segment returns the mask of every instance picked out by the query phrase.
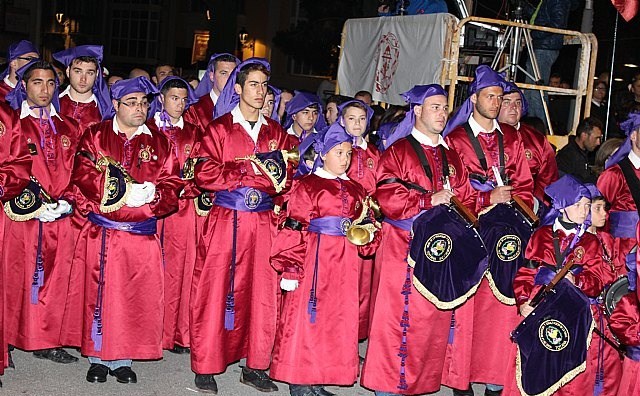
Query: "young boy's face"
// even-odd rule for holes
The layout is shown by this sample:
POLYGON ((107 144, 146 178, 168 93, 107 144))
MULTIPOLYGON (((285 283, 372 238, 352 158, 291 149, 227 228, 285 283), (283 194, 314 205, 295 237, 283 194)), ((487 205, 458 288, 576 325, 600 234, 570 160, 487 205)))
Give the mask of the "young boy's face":
POLYGON ((604 227, 607 217, 607 213, 605 205, 606 205, 604 200, 593 200, 591 206, 591 217, 592 225, 598 228, 604 227))
POLYGON ((306 108, 298 112, 292 116, 293 119, 300 129, 304 131, 308 131, 312 130, 316 123, 318 119, 318 109, 314 107, 306 107, 306 108))
POLYGON ((345 174, 350 164, 352 151, 352 142, 343 142, 335 146, 322 158, 324 162, 323 169, 334 176, 345 174))
POLYGON ((366 132, 367 126, 367 116, 366 111, 358 107, 352 106, 354 107, 347 107, 344 111, 343 116, 344 122, 344 126, 347 132, 348 133, 353 136, 358 137, 362 136, 366 132))

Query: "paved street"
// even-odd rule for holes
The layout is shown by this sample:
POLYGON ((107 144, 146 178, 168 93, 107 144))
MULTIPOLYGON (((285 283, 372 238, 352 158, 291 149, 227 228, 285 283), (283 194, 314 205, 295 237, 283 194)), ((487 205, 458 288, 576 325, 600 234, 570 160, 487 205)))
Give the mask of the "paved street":
MULTIPOLYGON (((193 382, 194 376, 190 369, 189 355, 176 355, 165 351, 164 360, 149 362, 134 362, 133 367, 138 376, 138 384, 118 384, 113 376, 104 384, 93 384, 86 382, 85 375, 89 365, 85 358, 74 364, 64 365, 34 358, 32 354, 16 350, 12 352, 17 369, 7 369, 1 378, 4 385, 0 390, 0 395, 59 396, 126 395, 140 396, 163 395, 193 395, 198 393, 193 382)), ((217 376, 219 395, 237 395, 241 396, 266 395, 238 382, 241 368, 236 364, 228 368, 223 375, 217 376)), ((373 393, 357 385, 353 387, 328 387, 328 389, 339 395, 373 395, 373 393)), ((289 394, 287 385, 279 382, 280 392, 268 394, 272 396, 284 396, 289 394)), ((442 387, 442 390, 434 395, 452 395, 451 390, 442 387)), ((482 395, 481 387, 476 387, 476 395, 482 395)), ((76 351, 70 350, 73 355, 79 355, 76 351)))

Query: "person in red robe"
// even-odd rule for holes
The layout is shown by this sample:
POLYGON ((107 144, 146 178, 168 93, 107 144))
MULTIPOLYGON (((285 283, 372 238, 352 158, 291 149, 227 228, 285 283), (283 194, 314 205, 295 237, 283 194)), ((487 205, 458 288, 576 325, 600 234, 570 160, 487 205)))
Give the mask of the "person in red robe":
POLYGON ((528 105, 524 96, 519 88, 512 82, 507 82, 503 97, 498 120, 501 123, 510 125, 518 131, 523 143, 525 156, 534 182, 533 193, 535 199, 534 206, 538 208, 541 203, 547 202, 544 193, 544 188, 553 182, 557 180, 559 176, 557 164, 555 158, 555 151, 545 136, 530 126, 519 121, 526 114, 528 109, 528 105))
POLYGON ((273 210, 273 199, 289 189, 292 171, 291 167, 278 167, 279 176, 286 177, 286 185, 281 190, 264 171, 260 171, 247 157, 255 153, 265 153, 288 148, 288 136, 276 121, 259 114, 264 102, 270 70, 267 62, 260 58, 250 58, 234 70, 217 105, 232 109, 209 124, 204 132, 198 152, 199 161, 195 167, 195 184, 202 190, 215 193, 214 204, 209 213, 199 242, 191 292, 190 322, 191 348, 191 367, 195 374, 195 385, 204 391, 218 392, 214 375, 225 371, 228 365, 246 357, 246 366, 242 370, 240 381, 262 391, 274 391, 278 388, 269 378, 265 370, 269 367, 275 338, 278 304, 278 276, 269 263, 270 244, 277 230, 277 216, 273 210))
POLYGON ((630 113, 627 120, 620 125, 620 129, 627 135, 627 139, 606 163, 606 169, 599 177, 597 183, 598 188, 611 207, 609 215, 609 231, 620 243, 621 254, 628 255, 627 261, 635 261, 635 253, 630 252, 637 243, 635 236, 635 230, 638 223, 638 207, 636 200, 640 201, 640 113, 630 113))
POLYGON ((225 86, 233 70, 241 62, 234 56, 228 53, 212 54, 206 72, 194 92, 199 99, 197 103, 192 106, 184 114, 185 120, 197 126, 203 131, 214 118, 215 106, 221 93, 225 86))
MULTIPOLYGON (((616 279, 616 275, 610 254, 603 250, 603 245, 597 233, 586 232, 587 225, 584 224, 591 207, 591 194, 588 188, 571 175, 565 175, 545 189, 545 193, 553 200, 552 211, 543 220, 543 225, 535 231, 530 240, 525 253, 527 265, 519 269, 514 280, 514 289, 520 314, 525 318, 534 310, 529 303, 540 288, 545 286, 555 274, 557 266, 572 260, 574 265, 565 278, 582 291, 592 302, 591 306, 595 324, 610 338, 611 332, 603 328, 604 319, 602 309, 596 299, 602 292, 605 286, 616 279), (558 239, 558 246, 564 263, 557 263, 557 254, 554 244, 554 238, 558 239)), ((576 375, 565 384, 559 383, 553 385, 548 391, 557 394, 569 395, 582 394, 599 394, 616 395, 617 381, 606 381, 606 375, 615 376, 615 372, 606 372, 612 359, 617 359, 617 352, 605 343, 597 334, 593 334, 587 354, 586 370, 576 375), (605 375, 601 381, 600 375, 605 375)), ((601 219, 597 218, 598 225, 601 219)))
MULTIPOLYGON (((26 143, 21 134, 19 116, 6 104, 0 102, 0 200, 3 204, 21 195, 30 180, 32 161, 26 143)), ((4 374, 4 369, 8 364, 8 346, 5 336, 4 311, 5 295, 11 286, 7 287, 2 270, 0 274, 0 375, 4 374)), ((0 213, 0 246, 4 246, 4 224, 8 221, 4 213, 0 213)))
MULTIPOLYGON (((470 181, 475 190, 473 210, 478 213, 491 209, 492 205, 510 202, 512 195, 518 196, 528 207, 533 207, 533 181, 525 155, 522 140, 514 127, 497 121, 505 85, 503 77, 487 66, 481 65, 476 70, 476 76, 470 87, 470 96, 448 123, 444 132, 446 144, 458 153, 468 172, 470 181)), ((513 302, 507 303, 504 299, 498 300, 491 287, 489 280, 485 277, 473 298, 473 304, 466 303, 456 311, 454 343, 450 345, 442 383, 454 389, 454 395, 471 395, 470 382, 488 383, 486 394, 492 395, 500 393, 505 371, 510 363, 507 359, 510 347, 509 335, 518 323, 518 316, 513 302)), ((496 247, 487 247, 490 251, 496 247)))
POLYGON ((163 348, 175 353, 188 353, 190 344, 189 337, 189 304, 192 276, 196 258, 197 237, 202 224, 198 220, 194 199, 199 194, 193 183, 186 181, 188 170, 185 165, 196 143, 200 137, 201 132, 194 124, 184 121, 183 114, 188 107, 197 101, 193 90, 189 84, 179 77, 170 76, 163 79, 158 88, 160 95, 155 99, 151 108, 152 117, 147 122, 147 126, 155 133, 160 133, 170 140, 173 152, 179 163, 181 178, 186 182, 179 202, 180 206, 179 211, 159 221, 160 242, 163 248, 164 282, 164 298, 165 304, 163 334, 163 348))
POLYGON ((16 75, 16 72, 25 65, 30 62, 39 59, 40 57, 38 49, 29 41, 25 40, 21 40, 21 41, 13 43, 9 46, 7 60, 8 66, 0 75, 0 101, 7 102, 6 95, 15 88, 19 80, 16 75))
MULTIPOLYGON (((354 99, 343 103, 338 108, 339 113, 338 121, 353 138, 352 159, 347 173, 348 177, 363 186, 369 196, 374 195, 376 188, 376 170, 380 155, 379 150, 373 145, 368 143, 364 136, 367 131, 369 123, 374 111, 362 101, 354 99)), ((359 290, 360 300, 358 336, 360 340, 367 338, 369 326, 370 296, 371 292, 374 261, 373 257, 359 257, 360 263, 360 273, 359 290)))
POLYGON ((285 105, 286 117, 283 125, 290 137, 292 146, 297 146, 309 135, 323 131, 326 127, 324 117, 319 115, 323 114, 321 101, 316 95, 308 92, 300 91, 296 91, 295 96, 285 105))
POLYGON ((77 121, 82 132, 93 124, 113 117, 114 111, 107 85, 102 75, 103 46, 94 45, 81 45, 52 54, 54 59, 66 66, 66 74, 69 79, 69 85, 60 95, 60 113, 77 121))
POLYGON ((346 175, 352 152, 352 138, 341 125, 334 123, 316 146, 320 154, 313 173, 298 180, 289 195, 285 225, 275 238, 271 252, 271 265, 282 275, 281 288, 285 290, 271 368, 271 377, 290 383, 290 395, 295 396, 330 394, 322 386, 327 384, 352 386, 357 379, 359 365, 358 350, 358 319, 359 296, 358 289, 360 266, 359 253, 371 254, 376 245, 369 243, 360 247, 346 240, 347 230, 362 211, 366 193, 363 187, 346 175))
POLYGON ((448 111, 446 91, 440 86, 435 85, 417 86, 403 95, 412 109, 388 141, 390 145, 381 156, 377 169, 378 186, 375 195, 385 217, 380 248, 377 253, 371 302, 369 341, 361 378, 362 386, 376 390, 376 395, 429 393, 439 391, 452 315, 452 310, 441 310, 421 295, 411 283, 413 269, 407 262, 413 220, 426 210, 448 203, 455 194, 465 205, 473 205, 475 196, 468 181, 467 171, 457 153, 448 146, 440 134, 445 127, 448 111), (412 138, 426 155, 432 175, 427 175, 412 145, 412 138), (410 319, 405 334, 399 320, 407 308, 410 319), (410 293, 405 297, 402 287, 409 287, 410 293), (403 348, 407 350, 405 358, 401 356, 403 348))
POLYGON ((162 357, 162 336, 164 305, 163 296, 164 277, 161 248, 157 231, 157 220, 178 210, 178 195, 184 185, 179 177, 178 162, 168 139, 159 133, 153 133, 145 124, 149 107, 149 97, 158 93, 155 87, 146 77, 119 81, 112 86, 113 105, 116 111, 115 118, 90 126, 81 139, 73 170, 72 180, 84 197, 80 210, 89 218, 79 236, 74 267, 85 271, 83 324, 81 353, 88 357, 91 364, 86 377, 88 382, 106 382, 108 373, 122 383, 136 383, 138 378, 131 368, 132 359, 158 359, 162 357))
POLYGON ((6 295, 5 312, 6 316, 5 333, 9 344, 24 350, 34 351, 34 356, 60 363, 72 363, 79 359, 62 349, 65 332, 72 330, 61 325, 67 300, 74 244, 70 215, 73 209, 75 199, 70 183, 71 171, 80 134, 77 123, 71 119, 59 115, 57 99, 57 79, 54 68, 46 61, 32 61, 18 70, 17 75, 21 82, 7 97, 13 109, 18 112, 20 120, 20 133, 33 161, 31 174, 34 178, 29 191, 20 197, 22 207, 10 208, 6 212, 10 220, 5 223, 5 236, 2 260, 6 284, 14 285, 13 292, 6 295), (20 265, 16 265, 16 256, 21 258, 20 265))

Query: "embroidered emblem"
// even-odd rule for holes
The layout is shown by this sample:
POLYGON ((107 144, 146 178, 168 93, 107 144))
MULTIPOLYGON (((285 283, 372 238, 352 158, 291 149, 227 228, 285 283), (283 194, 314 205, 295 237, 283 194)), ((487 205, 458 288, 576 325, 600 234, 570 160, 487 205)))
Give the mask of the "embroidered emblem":
POLYGON ((268 146, 269 144, 269 150, 272 151, 277 150, 278 145, 276 140, 275 139, 271 139, 273 140, 270 140, 268 146))
POLYGON ((425 255, 430 261, 435 262, 442 262, 447 259, 451 252, 452 248, 452 242, 451 238, 447 235, 443 233, 436 233, 429 238, 426 242, 424 247, 424 251, 425 255))
POLYGON ((348 230, 351 226, 352 223, 350 218, 343 218, 340 223, 340 226, 342 234, 346 236, 348 230))
POLYGON ((399 43, 397 36, 390 32, 382 35, 378 41, 375 56, 376 60, 375 79, 375 91, 382 93, 386 93, 393 84, 393 78, 397 70, 400 56, 399 43))
POLYGON ((367 161, 367 166, 369 169, 373 169, 375 165, 374 160, 372 158, 368 158, 367 161))
POLYGON ((575 248, 574 253, 575 259, 578 261, 580 261, 583 257, 585 253, 585 249, 581 246, 579 246, 575 248))
POLYGON ((149 162, 151 159, 151 148, 152 147, 148 146, 141 145, 141 149, 138 156, 140 161, 145 162, 149 162))
MULTIPOLYGON (((533 157, 532 153, 530 149, 525 149, 525 156, 527 160, 531 160, 533 157)), ((506 157, 506 154, 505 155, 506 157)))
POLYGON ((452 165, 448 165, 449 175, 451 177, 456 175, 456 168, 452 165))
POLYGON ((544 347, 550 351, 555 352, 561 351, 568 346, 570 339, 570 335, 565 325, 558 320, 548 319, 541 323, 538 332, 539 340, 544 347))
POLYGON ((257 208, 260 203, 261 203, 262 199, 262 197, 259 191, 255 189, 251 188, 245 192, 244 201, 247 208, 252 210, 257 208))
POLYGON ((499 239, 496 245, 496 253, 498 258, 503 261, 512 261, 519 257, 521 252, 521 240, 518 236, 514 235, 505 235, 499 239))
POLYGON ((192 150, 192 146, 190 144, 186 144, 184 148, 184 152, 186 156, 189 156, 192 150))
POLYGON ((112 200, 118 197, 119 191, 118 178, 116 177, 110 177, 108 180, 107 190, 108 200, 112 200))
POLYGON ((35 194, 31 191, 25 188, 21 194, 15 201, 17 207, 22 210, 27 210, 34 206, 36 202, 36 198, 35 194))
POLYGON ((61 144, 64 149, 67 149, 71 146, 71 142, 68 136, 64 135, 62 135, 61 138, 61 144))
POLYGON ((6 128, 3 122, 1 120, 0 122, 0 137, 3 137, 5 135, 6 129, 6 128))
POLYGON ((267 170, 272 176, 278 180, 281 178, 283 171, 279 164, 274 160, 272 159, 267 159, 264 163, 264 165, 267 170))

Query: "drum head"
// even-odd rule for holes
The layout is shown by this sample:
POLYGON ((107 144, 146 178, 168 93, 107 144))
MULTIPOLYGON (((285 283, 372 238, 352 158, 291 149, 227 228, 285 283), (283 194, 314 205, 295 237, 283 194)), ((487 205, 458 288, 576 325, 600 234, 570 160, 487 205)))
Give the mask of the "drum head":
POLYGON ((606 290, 604 301, 606 314, 610 316, 614 310, 617 304, 625 294, 629 293, 629 283, 627 275, 621 277, 611 284, 607 291, 606 290))

